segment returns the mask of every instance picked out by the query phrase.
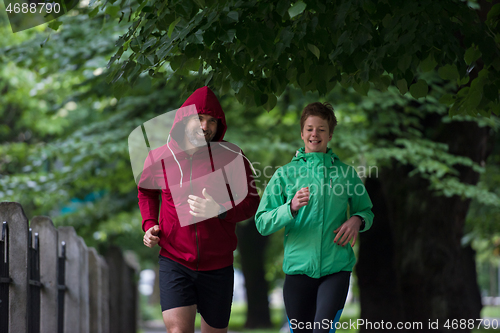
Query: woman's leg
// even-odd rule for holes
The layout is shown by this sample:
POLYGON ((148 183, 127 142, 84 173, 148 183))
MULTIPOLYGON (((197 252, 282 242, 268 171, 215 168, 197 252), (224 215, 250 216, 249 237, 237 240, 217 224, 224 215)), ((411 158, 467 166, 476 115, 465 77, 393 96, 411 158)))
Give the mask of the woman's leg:
POLYGON ((321 278, 317 293, 316 309, 315 322, 321 322, 320 328, 315 326, 314 333, 318 333, 335 332, 335 325, 339 320, 344 307, 349 287, 350 272, 341 271, 321 278))
POLYGON ((283 291, 284 301, 286 311, 289 323, 291 333, 309 333, 313 332, 313 328, 316 309, 316 302, 319 279, 314 279, 304 275, 286 275, 283 291))

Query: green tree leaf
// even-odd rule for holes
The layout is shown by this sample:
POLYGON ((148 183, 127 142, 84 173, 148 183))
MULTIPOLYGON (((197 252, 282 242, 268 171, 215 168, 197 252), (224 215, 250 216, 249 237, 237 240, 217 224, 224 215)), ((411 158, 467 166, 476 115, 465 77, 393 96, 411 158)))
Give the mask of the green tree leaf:
POLYGON ((370 86, 369 82, 362 82, 360 83, 354 82, 353 85, 354 90, 363 96, 367 96, 370 86))
POLYGON ((297 1, 293 6, 288 9, 288 11, 290 18, 294 18, 296 16, 300 14, 306 9, 307 5, 302 1, 297 1))
POLYGON ((428 54, 430 55, 424 60, 420 62, 420 68, 423 73, 428 72, 434 69, 437 65, 437 63, 432 54, 428 54))
POLYGON ((271 94, 269 96, 268 94, 268 99, 266 103, 264 105, 264 109, 269 112, 270 111, 275 107, 277 103, 277 99, 275 95, 271 94))
POLYGON ((239 16, 238 12, 236 11, 230 11, 227 15, 227 17, 231 19, 234 22, 238 22, 239 16))
POLYGON ((100 7, 98 5, 97 7, 93 9, 93 10, 88 13, 89 18, 92 18, 96 16, 99 11, 100 7))
POLYGON ((500 15, 500 4, 497 4, 493 5, 489 12, 488 11, 487 18, 489 20, 491 20, 496 17, 500 15))
POLYGON ((178 17, 177 19, 172 22, 169 26, 167 36, 168 34, 168 38, 171 38, 173 32, 176 26, 179 22, 181 19, 181 17, 178 17))
POLYGON ((416 83, 411 85, 409 90, 412 96, 417 99, 422 97, 426 97, 428 92, 428 85, 426 81, 422 79, 419 79, 416 83))
POLYGON ((57 31, 62 24, 62 22, 58 20, 54 20, 49 23, 48 27, 56 31, 57 31))
POLYGON ((444 94, 439 100, 439 102, 443 104, 448 105, 448 106, 454 104, 456 100, 456 96, 455 96, 451 94, 444 94))
POLYGON ((406 94, 408 92, 408 88, 407 83, 405 79, 401 79, 397 81, 397 87, 402 95, 406 94))
POLYGON ((319 61, 320 55, 320 50, 315 45, 311 44, 308 43, 307 45, 309 50, 316 56, 319 61))
POLYGON ((456 65, 454 65, 448 64, 438 69, 438 73, 441 78, 445 80, 458 80, 459 78, 459 73, 456 65))
POLYGON ((403 56, 399 58, 398 63, 398 68, 403 72, 404 72, 408 69, 410 65, 412 60, 412 56, 409 54, 404 54, 403 56))
POLYGON ((468 49, 467 50, 465 53, 464 59, 467 65, 469 65, 481 57, 481 53, 476 46, 473 46, 468 49))
POLYGON ((121 6, 114 5, 112 6, 107 6, 105 10, 105 13, 108 14, 112 17, 116 17, 121 8, 119 7, 121 6))

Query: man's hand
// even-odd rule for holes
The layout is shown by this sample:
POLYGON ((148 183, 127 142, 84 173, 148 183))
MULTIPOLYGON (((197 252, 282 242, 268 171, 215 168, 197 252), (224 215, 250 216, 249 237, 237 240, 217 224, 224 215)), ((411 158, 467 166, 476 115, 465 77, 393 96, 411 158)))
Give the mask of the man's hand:
POLYGON ((147 230, 143 238, 144 245, 145 245, 150 248, 152 248, 156 245, 157 245, 160 239, 158 236, 160 231, 159 227, 160 226, 156 225, 147 230))
POLYGON ((337 234, 333 242, 339 245, 344 246, 349 243, 351 239, 353 240, 351 246, 352 248, 355 244, 358 236, 360 226, 362 222, 360 216, 354 215, 345 222, 338 228, 333 232, 337 234))
POLYGON ((292 212, 296 212, 302 207, 308 204, 309 200, 310 193, 308 187, 303 187, 305 188, 302 188, 298 191, 296 193, 292 200, 290 205, 292 212))
POLYGON ((219 215, 219 210, 221 206, 208 194, 205 188, 201 191, 205 199, 193 195, 189 195, 188 202, 190 206, 190 214, 196 217, 200 217, 211 218, 219 215))

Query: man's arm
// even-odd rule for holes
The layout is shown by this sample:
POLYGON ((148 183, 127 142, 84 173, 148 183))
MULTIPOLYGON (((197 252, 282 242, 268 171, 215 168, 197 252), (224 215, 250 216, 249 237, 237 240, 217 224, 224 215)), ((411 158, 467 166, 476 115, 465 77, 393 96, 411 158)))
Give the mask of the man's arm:
POLYGON ((147 163, 150 160, 147 160, 138 185, 138 203, 142 218, 142 228, 144 232, 148 231, 152 227, 159 224, 158 220, 160 204, 160 196, 161 192, 154 181, 154 178, 152 174, 152 166, 147 163))
POLYGON ((142 217, 142 228, 144 232, 148 231, 152 227, 158 224, 158 219, 160 204, 159 194, 161 193, 160 190, 149 189, 145 189, 138 186, 138 191, 139 207, 142 217))

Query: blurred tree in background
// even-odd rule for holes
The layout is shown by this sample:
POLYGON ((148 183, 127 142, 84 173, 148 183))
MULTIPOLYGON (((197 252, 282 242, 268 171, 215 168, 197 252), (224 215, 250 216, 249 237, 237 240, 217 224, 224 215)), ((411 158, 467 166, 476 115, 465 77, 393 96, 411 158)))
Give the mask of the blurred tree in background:
MULTIPOLYGON (((156 116, 179 107, 189 93, 206 83, 218 93, 229 123, 226 139, 240 145, 257 170, 257 184, 262 191, 277 167, 289 162, 297 148, 301 146, 299 120, 302 107, 316 99, 333 103, 339 122, 330 146, 344 161, 357 167, 373 200, 376 218, 373 230, 362 235, 359 248, 358 277, 363 318, 373 321, 425 321, 429 319, 478 318, 481 307, 472 246, 490 261, 498 248, 500 199, 498 191, 500 150, 494 147, 498 118, 470 117, 498 113, 499 56, 497 24, 500 6, 494 2, 428 1, 332 1, 326 5, 319 1, 172 1, 140 1, 136 3, 121 0, 107 2, 91 1, 89 8, 80 6, 58 20, 63 23, 56 32, 40 26, 18 34, 11 34, 4 14, 0 14, 0 199, 21 202, 29 217, 40 214, 52 216, 57 225, 73 225, 89 245, 103 249, 111 243, 136 251, 147 266, 156 260, 150 249, 143 246, 135 184, 129 163, 127 137, 134 128, 156 116)), ((269 326, 267 291, 281 275, 281 233, 262 239, 251 220, 238 226, 239 246, 237 257, 247 281, 248 309, 247 327, 269 326)))

